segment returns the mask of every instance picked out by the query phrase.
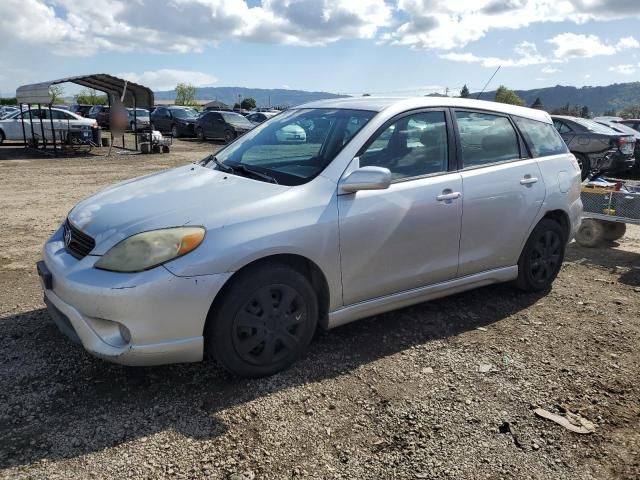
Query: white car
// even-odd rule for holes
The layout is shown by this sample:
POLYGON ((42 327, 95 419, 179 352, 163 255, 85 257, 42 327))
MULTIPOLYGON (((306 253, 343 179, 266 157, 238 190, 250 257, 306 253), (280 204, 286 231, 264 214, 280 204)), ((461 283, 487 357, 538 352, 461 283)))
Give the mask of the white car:
POLYGON ((6 118, 0 120, 0 145, 4 140, 17 141, 23 141, 26 135, 27 140, 33 137, 42 138, 44 129, 44 137, 49 141, 53 141, 52 128, 55 132, 55 137, 56 141, 64 140, 67 136, 67 132, 72 131, 85 131, 98 126, 96 120, 82 117, 72 112, 56 108, 42 108, 40 109, 25 110, 22 114, 19 111, 6 118), (24 133, 22 118, 24 115, 24 133))
POLYGON ((307 139, 306 133, 304 129, 298 125, 294 124, 290 124, 276 131, 275 135, 278 141, 284 143, 305 143, 307 139))

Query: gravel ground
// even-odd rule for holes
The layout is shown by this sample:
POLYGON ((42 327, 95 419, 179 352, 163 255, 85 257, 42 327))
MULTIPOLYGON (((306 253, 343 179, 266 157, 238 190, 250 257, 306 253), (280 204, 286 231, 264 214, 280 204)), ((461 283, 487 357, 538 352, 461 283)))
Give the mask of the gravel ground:
POLYGON ((77 201, 113 182, 202 158, 216 145, 179 140, 170 154, 59 159, 35 157, 12 147, 0 147, 0 478, 201 478, 242 480, 270 478, 417 479, 640 479, 640 341, 640 228, 634 226, 620 242, 598 250, 569 245, 567 261, 551 292, 541 295, 521 294, 507 285, 493 286, 367 319, 318 335, 305 358, 289 370, 269 378, 249 381, 230 378, 212 363, 150 368, 131 368, 112 365, 93 358, 61 336, 43 308, 42 294, 34 267, 42 244, 77 201), (595 433, 580 436, 532 413, 537 406, 558 413, 570 410, 595 423, 595 433))

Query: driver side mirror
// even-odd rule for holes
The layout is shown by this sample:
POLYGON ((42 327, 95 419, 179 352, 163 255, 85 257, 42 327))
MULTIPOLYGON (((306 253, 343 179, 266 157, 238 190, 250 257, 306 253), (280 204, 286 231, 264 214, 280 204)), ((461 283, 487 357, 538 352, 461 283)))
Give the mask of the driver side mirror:
POLYGON ((371 166, 365 166, 355 170, 342 179, 340 186, 342 192, 349 193, 353 193, 362 190, 381 190, 389 188, 391 181, 391 173, 389 169, 381 167, 371 166))

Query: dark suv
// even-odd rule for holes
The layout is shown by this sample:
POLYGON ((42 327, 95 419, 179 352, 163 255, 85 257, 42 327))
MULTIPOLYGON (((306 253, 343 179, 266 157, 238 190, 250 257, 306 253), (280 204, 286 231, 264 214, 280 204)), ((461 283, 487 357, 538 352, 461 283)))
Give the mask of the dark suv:
POLYGON ((197 117, 191 108, 177 107, 158 107, 153 110, 150 116, 151 123, 155 129, 164 132, 170 132, 173 137, 188 136, 193 136, 195 132, 194 127, 197 117))
POLYGON ((603 171, 614 172, 626 172, 633 168, 635 161, 634 155, 635 141, 634 136, 617 132, 592 120, 576 117, 552 115, 554 125, 571 151, 575 155, 582 169, 582 179, 586 178, 597 161, 609 153, 609 161, 601 165, 603 171))
POLYGON ((195 127, 197 137, 201 140, 205 140, 211 138, 225 141, 225 143, 229 143, 239 136, 254 128, 254 124, 238 113, 222 111, 206 111, 197 119, 195 127))
POLYGON ((96 105, 91 107, 87 114, 86 113, 86 118, 91 118, 95 119, 99 126, 109 128, 110 124, 110 107, 103 105, 96 105))

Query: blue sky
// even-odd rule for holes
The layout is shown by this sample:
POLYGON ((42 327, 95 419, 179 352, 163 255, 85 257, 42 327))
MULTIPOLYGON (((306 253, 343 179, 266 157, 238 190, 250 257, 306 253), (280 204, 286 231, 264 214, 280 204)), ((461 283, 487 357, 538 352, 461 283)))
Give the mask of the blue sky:
POLYGON ((640 69, 640 34, 636 34, 640 11, 640 0, 254 0, 247 2, 240 0, 95 0, 89 3, 70 0, 1 0, 0 13, 0 94, 13 94, 17 85, 78 74, 104 72, 123 76, 158 89, 170 89, 180 80, 200 86, 234 86, 319 90, 350 94, 370 93, 384 95, 420 94, 458 90, 465 82, 473 91, 481 88, 499 64, 503 66, 489 88, 504 84, 517 90, 557 85, 600 85, 637 80, 640 69))

